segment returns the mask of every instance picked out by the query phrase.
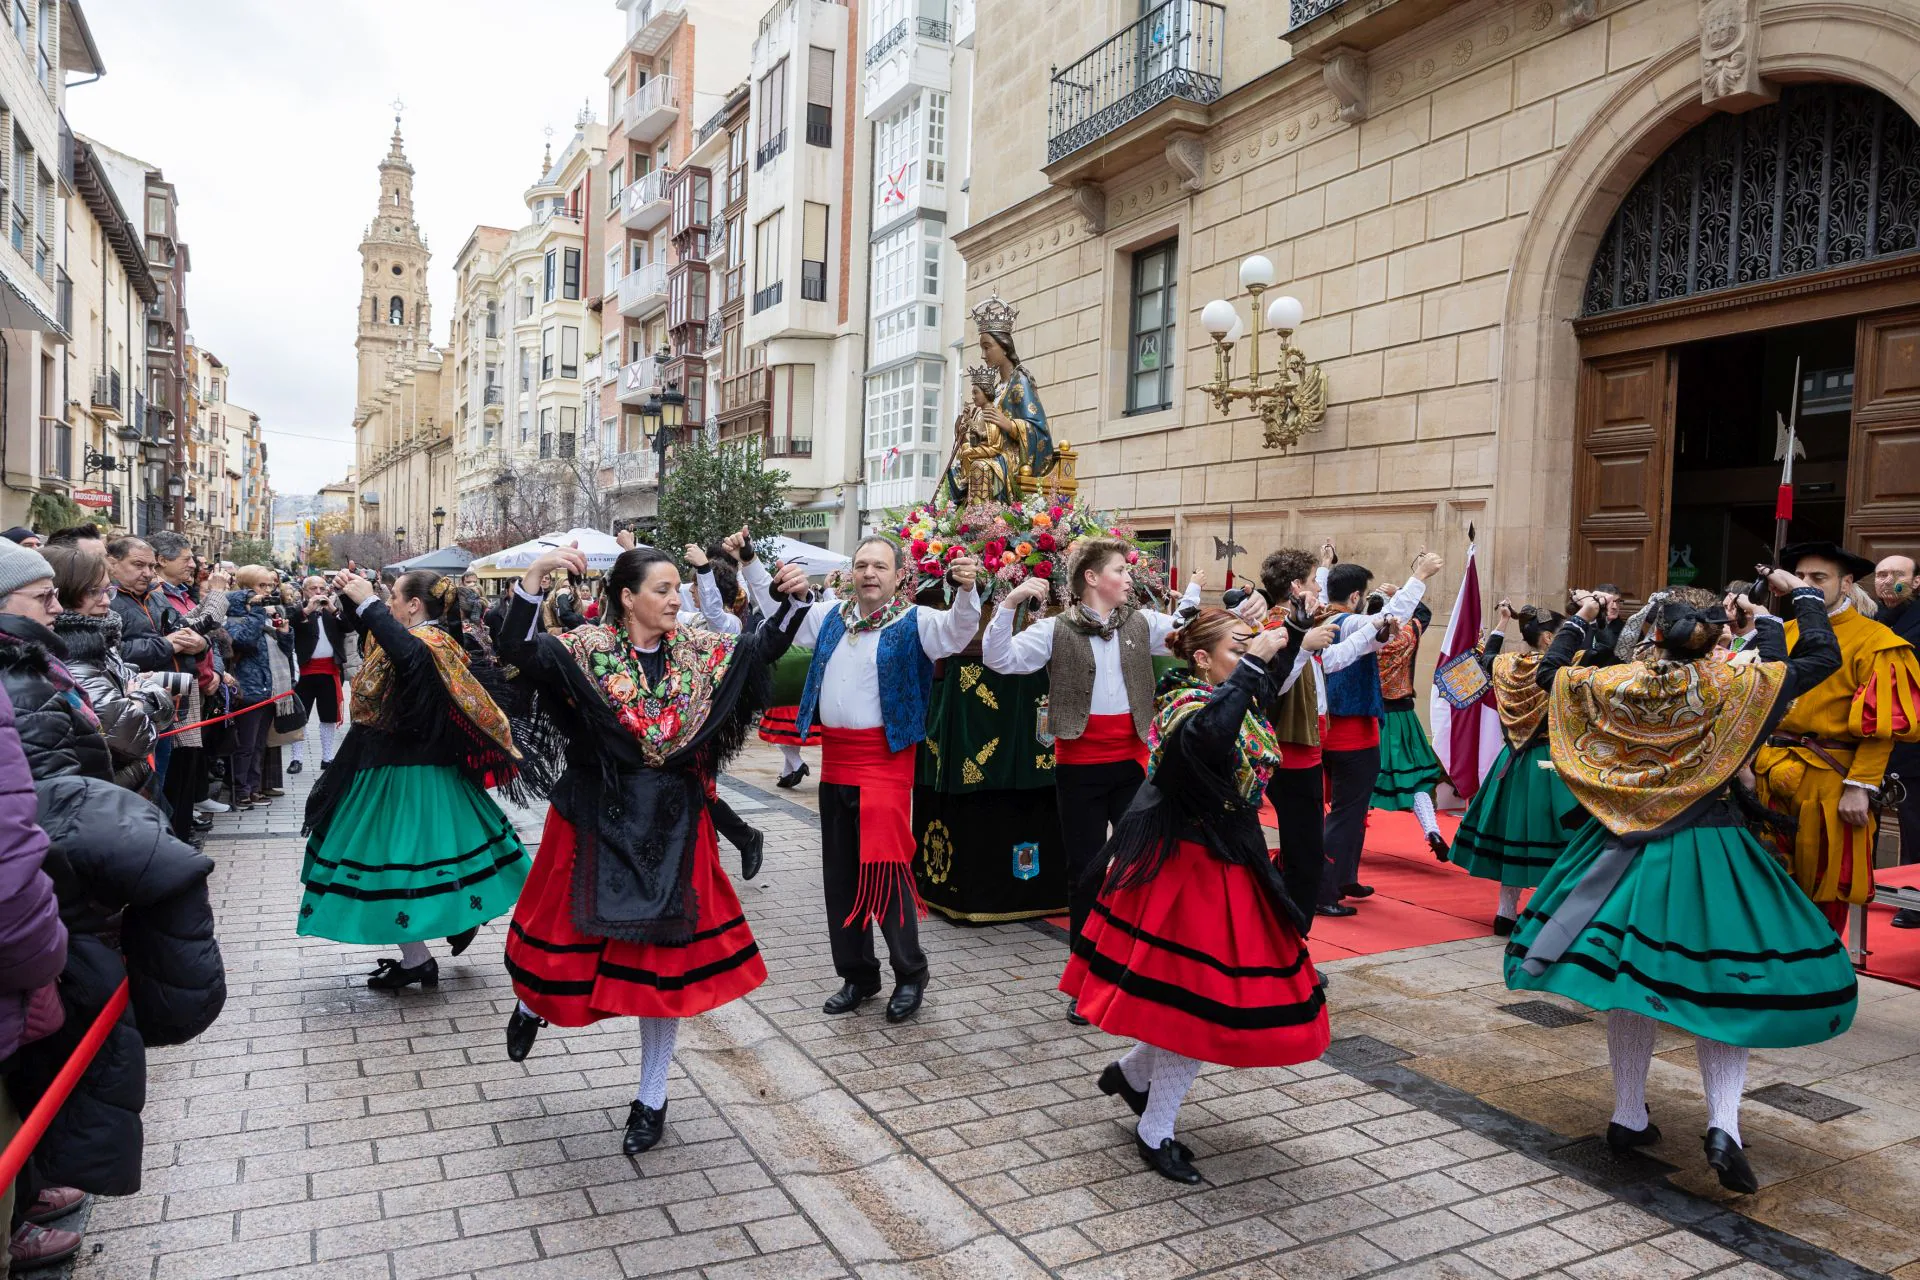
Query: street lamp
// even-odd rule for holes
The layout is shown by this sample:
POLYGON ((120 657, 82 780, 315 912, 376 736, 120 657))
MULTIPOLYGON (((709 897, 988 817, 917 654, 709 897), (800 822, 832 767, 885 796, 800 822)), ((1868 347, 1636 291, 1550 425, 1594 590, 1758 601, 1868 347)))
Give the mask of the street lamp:
POLYGON ((512 472, 503 469, 492 482, 500 508, 500 535, 503 542, 507 536, 508 517, 511 493, 514 483, 512 472))
POLYGON ((104 479, 107 474, 117 469, 118 463, 114 457, 96 450, 89 444, 83 444, 83 482, 94 472, 99 472, 104 479))
POLYGON ((654 450, 657 457, 656 484, 663 484, 667 452, 685 421, 686 398, 680 390, 677 381, 668 381, 662 390, 653 394, 640 408, 644 426, 652 429, 654 450))
POLYGON ((1262 313, 1261 295, 1275 284, 1275 273, 1270 259, 1254 254, 1239 264, 1239 285, 1248 292, 1251 326, 1244 328, 1232 302, 1216 298, 1202 309, 1202 325, 1215 342, 1216 376, 1202 388, 1223 414, 1230 412, 1235 400, 1251 400, 1265 424, 1263 445, 1284 451, 1299 442, 1305 433, 1318 431, 1326 412, 1327 398, 1324 371, 1309 362, 1291 339, 1304 318, 1304 305, 1291 295, 1275 298, 1262 313), (1279 337, 1281 352, 1271 380, 1262 371, 1260 359, 1261 328, 1270 326, 1279 337), (1243 332, 1250 338, 1250 372, 1242 378, 1232 375, 1232 349, 1243 332))
POLYGON ((405 554, 407 532, 404 526, 395 526, 394 535, 396 543, 396 552, 398 557, 404 558, 405 554))
POLYGON ((434 531, 434 541, 433 546, 435 550, 441 548, 442 534, 447 514, 443 506, 435 506, 431 513, 434 531))

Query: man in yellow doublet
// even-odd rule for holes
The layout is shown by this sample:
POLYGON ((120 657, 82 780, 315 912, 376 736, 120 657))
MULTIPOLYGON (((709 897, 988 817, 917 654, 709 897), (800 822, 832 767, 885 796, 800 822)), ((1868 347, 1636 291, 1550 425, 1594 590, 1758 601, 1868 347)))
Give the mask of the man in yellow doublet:
MULTIPOLYGON (((1843 657, 1840 671, 1800 696, 1754 760, 1762 802, 1798 821, 1789 856, 1792 874, 1839 932, 1843 930, 1848 905, 1866 902, 1871 896, 1876 821, 1870 804, 1882 781, 1894 743, 1920 741, 1920 664, 1912 645, 1885 626, 1860 614, 1846 599, 1856 578, 1872 573, 1871 564, 1829 542, 1809 542, 1783 550, 1780 566, 1822 590, 1843 657)), ((1797 625, 1789 622, 1786 629, 1789 646, 1797 639, 1797 625)))

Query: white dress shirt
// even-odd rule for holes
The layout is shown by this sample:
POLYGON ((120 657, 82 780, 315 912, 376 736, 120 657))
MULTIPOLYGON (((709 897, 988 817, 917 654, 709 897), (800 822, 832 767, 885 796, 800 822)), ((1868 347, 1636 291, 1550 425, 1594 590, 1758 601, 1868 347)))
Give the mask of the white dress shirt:
MULTIPOLYGON (((878 656, 881 633, 905 622, 905 613, 885 628, 859 633, 847 631, 830 656, 822 680, 814 724, 841 729, 867 729, 883 727, 878 656)), ((957 593, 949 610, 920 607, 912 611, 923 653, 935 660, 958 653, 970 643, 979 627, 980 607, 977 588, 957 593)), ((742 564, 741 575, 762 614, 771 617, 778 606, 767 570, 757 558, 742 564)), ((812 648, 825 618, 842 607, 839 602, 825 601, 809 605, 792 642, 795 647, 812 648)))
POLYGON ((335 656, 335 651, 324 624, 324 618, 317 615, 314 619, 316 639, 309 660, 330 659, 335 656))
POLYGON ((744 628, 739 617, 729 610, 718 589, 712 569, 703 567, 696 572, 697 597, 694 589, 683 583, 681 589, 682 611, 701 617, 709 629, 725 634, 740 634, 744 628))
MULTIPOLYGON (((1323 716, 1330 714, 1324 675, 1342 670, 1382 647, 1377 628, 1377 616, 1391 617, 1404 624, 1411 619, 1425 592, 1426 582, 1412 575, 1387 603, 1381 615, 1344 615, 1340 620, 1340 639, 1319 654, 1313 662, 1296 662, 1281 688, 1282 693, 1287 692, 1309 667, 1315 678, 1319 713, 1323 716)), ((1317 571, 1317 587, 1325 599, 1327 569, 1323 567, 1317 571)))
MULTIPOLYGON (((1021 675, 1039 671, 1049 663, 1058 619, 1052 616, 1035 622, 1017 635, 1012 632, 1015 610, 1002 607, 995 612, 983 636, 982 655, 986 666, 1000 674, 1021 675)), ((1089 715, 1125 715, 1131 712, 1119 650, 1122 641, 1117 633, 1109 637, 1089 637, 1094 658, 1094 676, 1089 715)), ((1174 615, 1142 610, 1149 627, 1149 655, 1167 654, 1166 640, 1179 623, 1174 615)), ((1190 583, 1182 601, 1198 604, 1200 588, 1190 583)))

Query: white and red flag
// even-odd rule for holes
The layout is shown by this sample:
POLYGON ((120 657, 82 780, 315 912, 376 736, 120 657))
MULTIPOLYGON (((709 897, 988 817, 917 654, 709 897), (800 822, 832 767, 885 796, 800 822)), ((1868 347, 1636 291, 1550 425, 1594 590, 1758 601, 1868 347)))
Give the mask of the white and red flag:
MULTIPOLYGON (((1435 688, 1430 694, 1430 720, 1434 749, 1449 776, 1451 788, 1462 803, 1470 799, 1484 779, 1501 747, 1501 731, 1491 689, 1477 702, 1465 710, 1456 710, 1435 688)), ((1440 665, 1477 646, 1483 623, 1476 547, 1470 525, 1470 540, 1462 580, 1451 614, 1439 659, 1440 665)))

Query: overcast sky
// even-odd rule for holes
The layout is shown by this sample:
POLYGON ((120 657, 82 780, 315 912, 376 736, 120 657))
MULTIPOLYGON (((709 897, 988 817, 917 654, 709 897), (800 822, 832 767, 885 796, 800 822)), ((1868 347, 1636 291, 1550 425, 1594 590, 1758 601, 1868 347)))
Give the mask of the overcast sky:
POLYGON ((259 414, 267 435, 271 483, 280 493, 310 493, 345 474, 350 462, 361 236, 378 203, 378 163, 387 150, 396 96, 405 103, 403 133, 415 176, 416 213, 432 251, 433 340, 446 342, 452 302, 452 259, 476 222, 515 227, 527 220, 522 194, 536 179, 549 126, 556 152, 565 146, 584 102, 604 118, 605 68, 618 53, 624 21, 611 0, 331 0, 319 5, 236 0, 81 0, 107 71, 104 80, 71 90, 66 108, 74 129, 162 168, 179 191, 182 234, 193 254, 186 295, 193 338, 233 367, 231 398, 259 414))

